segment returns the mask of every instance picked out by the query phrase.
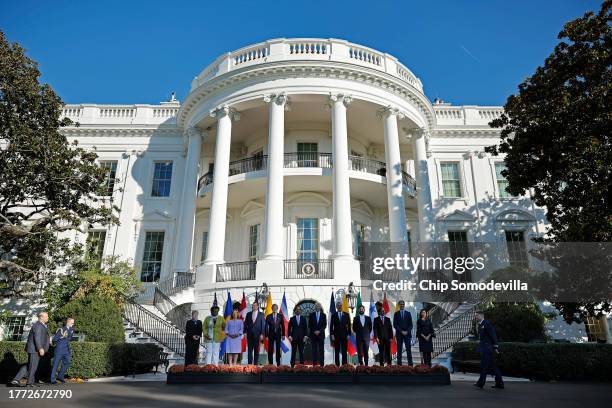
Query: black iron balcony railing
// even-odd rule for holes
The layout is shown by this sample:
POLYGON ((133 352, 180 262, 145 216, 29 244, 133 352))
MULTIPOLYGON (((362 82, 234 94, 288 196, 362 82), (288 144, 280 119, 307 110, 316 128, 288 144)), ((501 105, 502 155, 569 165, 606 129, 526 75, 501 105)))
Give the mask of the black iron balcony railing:
MULTIPOLYGON (((332 153, 308 152, 293 152, 284 154, 284 168, 332 168, 333 164, 332 153)), ((266 170, 268 163, 268 155, 258 155, 230 162, 229 167, 229 176, 257 171, 266 170)), ((349 155, 349 168, 354 171, 359 171, 386 177, 386 163, 370 158, 353 155, 349 155)), ((416 193, 416 181, 407 173, 402 170, 402 179, 403 183, 413 195, 416 193)), ((213 173, 212 171, 202 175, 198 181, 198 190, 213 182, 213 173)))
POLYGON ((256 275, 256 261, 244 261, 242 262, 237 262, 218 264, 216 267, 216 281, 219 282, 238 281, 249 280, 254 280, 256 275))
POLYGON ((349 155, 349 161, 351 170, 364 172, 374 174, 381 176, 386 176, 386 163, 371 158, 353 155, 349 155))
POLYGON ((332 168, 332 153, 307 152, 284 153, 284 168, 332 168))
POLYGON ((292 260, 284 260, 284 279, 334 279, 333 262, 330 260, 311 260, 294 259, 292 260))
POLYGON ((196 274, 192 272, 175 272, 172 277, 167 278, 169 279, 160 280, 157 285, 160 291, 167 296, 170 296, 187 288, 195 284, 196 274))

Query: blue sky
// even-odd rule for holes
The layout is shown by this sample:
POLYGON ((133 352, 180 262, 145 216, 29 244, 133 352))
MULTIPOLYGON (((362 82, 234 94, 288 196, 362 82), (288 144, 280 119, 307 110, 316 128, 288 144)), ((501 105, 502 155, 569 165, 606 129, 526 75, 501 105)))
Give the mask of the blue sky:
POLYGON ((556 37, 565 22, 582 15, 588 10, 599 10, 600 1, 558 0, 388 1, 204 1, 58 1, 12 0, 0 4, 0 27, 11 41, 18 41, 40 65, 44 80, 53 86, 66 103, 157 103, 166 99, 173 89, 181 100, 187 95, 192 78, 220 54, 267 39, 282 37, 304 37, 341 38, 387 52, 397 57, 422 80, 427 96, 431 99, 438 97, 454 104, 502 105, 522 80, 542 64, 557 42, 556 37))

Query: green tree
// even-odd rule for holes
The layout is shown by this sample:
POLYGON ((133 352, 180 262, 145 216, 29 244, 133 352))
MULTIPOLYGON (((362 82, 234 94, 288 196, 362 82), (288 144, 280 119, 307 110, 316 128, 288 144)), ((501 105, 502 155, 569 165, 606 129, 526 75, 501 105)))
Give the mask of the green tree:
POLYGON ((73 262, 73 270, 70 274, 57 276, 50 280, 44 292, 44 299, 51 313, 71 301, 81 299, 90 295, 101 296, 112 300, 117 305, 121 306, 126 298, 134 298, 139 292, 141 284, 137 278, 137 272, 128 261, 121 261, 116 257, 107 257, 100 260, 95 257, 86 257, 85 259, 73 262))
POLYGON ((117 222, 114 212, 115 208, 102 198, 105 187, 106 172, 96 164, 97 153, 78 147, 76 142, 70 143, 60 129, 73 124, 68 118, 61 118, 62 102, 50 86, 39 82, 40 74, 37 63, 25 55, 24 49, 17 44, 8 42, 0 30, 0 273, 2 285, 17 294, 24 294, 41 282, 60 264, 68 262, 83 250, 79 245, 72 245, 70 239, 62 237, 62 233, 96 223, 104 224, 117 222))
POLYGON ((53 330, 60 326, 70 317, 75 318, 75 331, 79 334, 84 334, 87 341, 100 342, 121 342, 125 341, 123 323, 120 307, 113 299, 93 293, 91 293, 81 298, 75 299, 69 302, 52 313, 51 317, 53 324, 49 326, 53 330))
MULTIPOLYGON (((557 37, 560 41, 551 54, 539 68, 518 87, 518 93, 509 97, 504 107, 505 113, 489 124, 493 127, 501 128, 500 144, 486 148, 489 153, 505 155, 506 170, 502 172, 509 182, 508 191, 515 196, 531 192, 536 204, 545 208, 550 225, 546 240, 558 242, 608 242, 612 240, 612 194, 612 145, 610 137, 612 126, 612 31, 611 20, 612 0, 606 0, 598 13, 588 12, 583 16, 567 23, 557 37)), ((558 302, 554 304, 570 322, 577 316, 600 314, 612 310, 608 302, 578 302, 558 302)))

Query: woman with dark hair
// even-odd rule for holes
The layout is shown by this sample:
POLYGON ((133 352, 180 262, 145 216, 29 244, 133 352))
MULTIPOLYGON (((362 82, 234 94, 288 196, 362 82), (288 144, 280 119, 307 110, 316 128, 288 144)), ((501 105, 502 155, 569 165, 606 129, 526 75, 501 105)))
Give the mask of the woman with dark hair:
POLYGON ((419 341, 419 349, 421 353, 422 357, 422 363, 431 366, 431 355, 433 351, 433 339, 435 336, 435 334, 432 323, 428 316, 426 309, 422 309, 419 314, 419 318, 417 321, 416 335, 419 341))

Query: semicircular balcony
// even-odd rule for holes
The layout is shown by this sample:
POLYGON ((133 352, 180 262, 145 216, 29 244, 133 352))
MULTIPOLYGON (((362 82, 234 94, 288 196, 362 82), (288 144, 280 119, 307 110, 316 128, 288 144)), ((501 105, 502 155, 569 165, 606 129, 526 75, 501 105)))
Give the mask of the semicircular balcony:
MULTIPOLYGON (((291 169, 285 171, 285 176, 310 174, 330 176, 333 166, 332 153, 312 152, 292 152, 284 154, 284 169, 291 169)), ((265 177, 267 173, 267 155, 261 154, 232 161, 229 165, 229 184, 260 177, 265 177)), ((364 174, 373 175, 377 177, 366 177, 367 180, 386 184, 386 163, 372 158, 354 155, 349 155, 350 178, 363 178, 364 174)), ((402 180, 405 193, 412 197, 416 197, 416 181, 402 168, 402 180)), ((200 196, 209 191, 213 181, 213 171, 211 170, 200 177, 198 181, 198 190, 200 196)))

